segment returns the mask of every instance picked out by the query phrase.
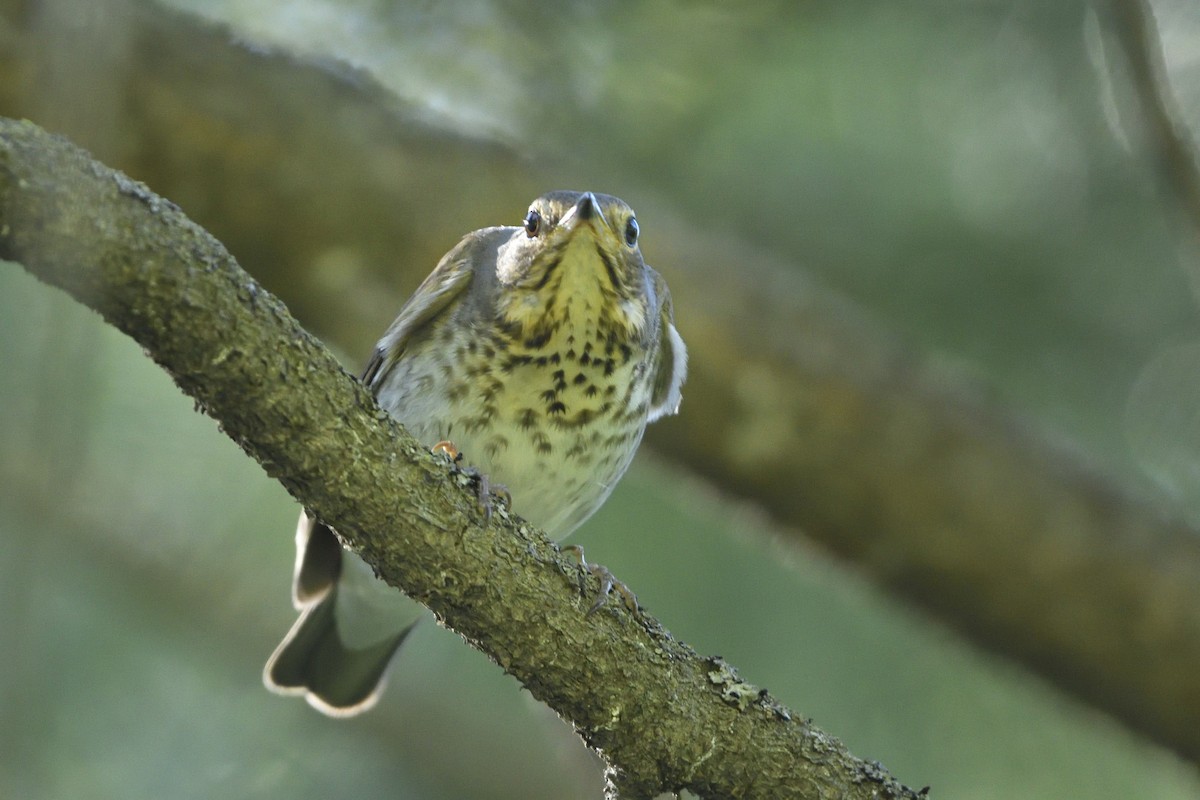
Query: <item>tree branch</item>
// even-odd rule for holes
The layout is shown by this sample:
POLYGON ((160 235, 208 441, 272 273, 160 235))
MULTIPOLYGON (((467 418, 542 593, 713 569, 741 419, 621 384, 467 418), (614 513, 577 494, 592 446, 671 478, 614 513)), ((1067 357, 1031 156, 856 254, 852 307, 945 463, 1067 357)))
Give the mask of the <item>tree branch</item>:
POLYGON ((1164 62, 1163 47, 1153 9, 1146 0, 1115 0, 1099 8, 1111 21, 1108 26, 1120 48, 1133 96, 1136 100, 1137 123, 1144 127, 1148 152, 1164 193, 1172 195, 1184 224, 1194 238, 1200 231, 1200 175, 1192 142, 1176 108, 1164 62))
MULTIPOLYGON (((638 207, 655 221, 655 265, 669 277, 693 358, 685 418, 653 425, 646 442, 724 489, 754 500, 781 521, 843 556, 900 596, 914 601, 973 640, 1036 669, 1055 683, 1195 761, 1200 755, 1200 540, 1194 528, 1145 502, 1017 416, 985 400, 978 389, 934 370, 844 300, 800 278, 794 265, 771 262, 745 243, 719 241, 692 226, 668 224, 663 208, 638 207)), ((420 123, 366 75, 326 70, 285 55, 238 47, 238 36, 148 2, 129 8, 130 63, 120 73, 118 129, 103 139, 123 142, 126 168, 179 198, 318 331, 360 348, 390 321, 400 300, 394 286, 414 286, 463 227, 494 223, 496 203, 532 197, 561 180, 560 167, 420 123), (359 269, 354 281, 332 281, 322 265, 331 262, 359 269), (379 164, 402 165, 381 179, 379 164)), ((0 47, 0 101, 10 112, 36 116, 47 87, 41 82, 20 86, 35 59, 62 45, 23 29, 0 47)), ((93 147, 95 121, 77 137, 93 147)))
POLYGON ((918 797, 878 766, 856 759, 838 742, 740 679, 722 659, 701 657, 647 616, 613 606, 589 619, 577 584, 581 573, 546 537, 501 507, 488 523, 481 519, 467 476, 457 475, 404 432, 281 304, 241 270, 219 243, 146 187, 91 160, 84 152, 30 124, 1 120, 0 125, 0 254, 75 297, 141 344, 264 470, 328 523, 388 581, 416 598, 569 721, 608 762, 611 787, 630 798, 688 789, 703 796, 787 796, 817 798, 918 797))

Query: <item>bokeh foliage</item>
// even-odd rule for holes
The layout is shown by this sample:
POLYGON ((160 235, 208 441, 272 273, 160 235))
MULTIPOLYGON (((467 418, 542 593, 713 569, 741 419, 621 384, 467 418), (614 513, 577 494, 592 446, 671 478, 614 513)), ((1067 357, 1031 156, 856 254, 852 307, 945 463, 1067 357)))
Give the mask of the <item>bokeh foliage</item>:
MULTIPOLYGON (((1198 337, 1188 247, 1140 159, 1136 119, 1129 120, 1106 20, 1085 3, 764 4, 751 10, 692 4, 568 4, 554 14, 535 4, 191 3, 193 9, 228 21, 244 41, 366 68, 433 125, 494 141, 565 184, 620 193, 639 209, 651 259, 656 208, 804 266, 953 369, 980 375, 1004 402, 1026 410, 1134 484, 1156 476, 1165 508, 1194 506, 1194 453, 1180 447, 1171 420, 1191 415, 1184 361, 1153 382, 1155 358, 1198 337), (1122 421, 1128 419, 1142 465, 1130 457, 1122 421)), ((348 723, 330 721, 260 689, 259 666, 286 625, 293 506, 129 344, 74 305, 10 268, 0 272, 0 476, 0 595, 5 601, 0 678, 0 793, 12 797, 107 796, 597 796, 597 768, 565 729, 479 656, 429 625, 406 650, 379 712, 348 723)), ((715 652, 912 785, 932 784, 937 797, 1192 797, 1200 788, 1194 772, 1006 664, 977 654, 821 555, 777 547, 764 520, 647 458, 576 540, 623 578, 674 632, 703 651, 715 652)), ((298 285, 294 302, 326 334, 353 345, 352 370, 395 306, 376 289, 389 269, 347 246, 311 253, 327 283, 298 285), (320 318, 321 291, 352 291, 362 286, 366 321, 320 318)), ((435 235, 443 251, 462 230, 519 219, 528 190, 514 196, 479 198, 393 222, 385 209, 342 209, 435 235)), ((438 180, 434 152, 421 165, 380 164, 380 181, 395 169, 438 180)), ((42 35, 77 35, 44 10, 42 35)), ((297 175, 297 191, 311 192, 316 219, 329 201, 297 175)), ((213 199, 183 190, 176 198, 190 213, 213 199)), ((112 35, 121 15, 86 22, 112 35)), ((120 105, 101 111, 120 130, 120 105)), ((250 159, 271 159, 270 139, 250 159)), ((40 98, 52 117, 55 95, 40 98)))

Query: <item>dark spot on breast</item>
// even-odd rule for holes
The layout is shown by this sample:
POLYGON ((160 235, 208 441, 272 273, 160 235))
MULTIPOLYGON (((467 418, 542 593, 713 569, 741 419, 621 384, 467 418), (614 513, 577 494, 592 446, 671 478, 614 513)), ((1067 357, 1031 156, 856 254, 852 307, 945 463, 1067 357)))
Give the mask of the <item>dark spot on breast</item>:
POLYGON ((538 414, 533 408, 525 408, 516 413, 516 423, 521 429, 526 430, 532 429, 536 424, 538 414))
POLYGON ((565 404, 560 401, 555 401, 549 405, 547 410, 549 414, 553 415, 556 414, 565 414, 566 410, 565 404))
POLYGON ((576 385, 580 385, 587 382, 587 376, 581 372, 576 375, 573 379, 573 383, 576 385))
POLYGON ((494 459, 497 455, 508 447, 508 442, 506 438, 502 436, 497 436, 492 438, 485 444, 484 449, 490 459, 494 459))
POLYGON ((520 338, 523 333, 523 326, 521 322, 509 319, 501 315, 497 315, 494 322, 497 330, 500 332, 501 336, 510 340, 514 340, 520 338))
POLYGON ((611 450, 626 443, 630 437, 632 433, 636 433, 636 431, 620 431, 604 438, 600 446, 606 450, 611 450))
POLYGON ((501 370, 506 373, 510 373, 515 367, 529 365, 532 361, 532 357, 527 355, 510 355, 505 359, 501 365, 501 370))

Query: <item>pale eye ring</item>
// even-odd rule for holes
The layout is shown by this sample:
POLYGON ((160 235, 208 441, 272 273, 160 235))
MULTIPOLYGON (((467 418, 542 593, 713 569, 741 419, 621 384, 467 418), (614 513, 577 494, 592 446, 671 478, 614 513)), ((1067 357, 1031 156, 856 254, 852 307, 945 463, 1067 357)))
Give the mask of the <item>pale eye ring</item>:
POLYGON ((535 237, 539 232, 541 228, 542 218, 538 211, 534 210, 530 210, 525 218, 523 223, 525 231, 530 238, 535 237))
POLYGON ((637 242, 639 234, 639 226, 635 218, 631 217, 626 224, 624 234, 626 244, 631 247, 635 246, 637 242))

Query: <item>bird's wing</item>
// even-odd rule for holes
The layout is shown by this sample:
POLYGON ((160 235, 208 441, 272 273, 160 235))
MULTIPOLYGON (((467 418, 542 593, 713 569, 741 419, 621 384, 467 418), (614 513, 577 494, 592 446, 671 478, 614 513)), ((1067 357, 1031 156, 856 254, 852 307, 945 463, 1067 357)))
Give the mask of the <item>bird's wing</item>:
POLYGON ((446 254, 400 310, 398 316, 379 341, 361 377, 364 384, 374 389, 405 351, 413 338, 444 311, 470 284, 477 260, 474 256, 480 247, 482 230, 465 236, 454 249, 446 254))
POLYGON ((672 299, 665 281, 656 271, 650 268, 656 295, 659 301, 659 326, 658 331, 659 345, 654 367, 653 388, 648 418, 651 422, 663 416, 674 414, 678 411, 681 399, 681 389, 687 374, 687 349, 674 324, 672 299))

